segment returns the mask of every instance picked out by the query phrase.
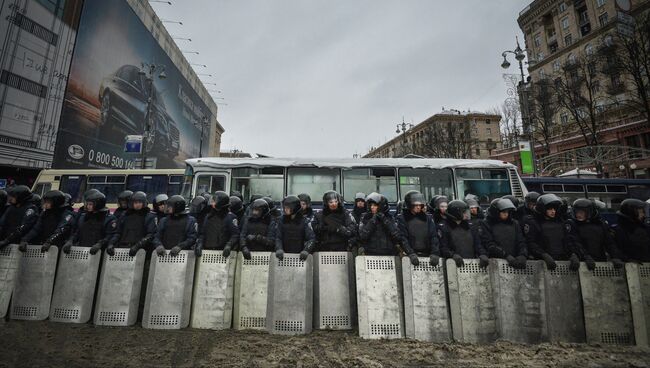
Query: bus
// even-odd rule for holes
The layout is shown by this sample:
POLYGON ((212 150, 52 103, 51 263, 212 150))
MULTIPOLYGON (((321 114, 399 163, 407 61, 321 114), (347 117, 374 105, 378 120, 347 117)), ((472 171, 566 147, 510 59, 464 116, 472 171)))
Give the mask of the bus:
POLYGON ((46 192, 50 190, 60 190, 71 195, 76 207, 80 208, 84 191, 91 189, 97 189, 106 195, 108 209, 113 209, 117 207, 117 195, 124 190, 139 191, 144 191, 147 195, 149 202, 153 201, 154 197, 158 194, 164 193, 170 196, 180 194, 183 181, 184 169, 154 169, 140 170, 136 169, 120 170, 81 170, 47 169, 40 172, 31 191, 42 196, 46 192))
POLYGON ((429 200, 435 195, 445 195, 452 199, 464 199, 467 194, 477 195, 482 205, 488 205, 491 200, 509 194, 523 199, 527 191, 514 165, 506 162, 491 160, 436 159, 418 158, 307 159, 275 158, 199 158, 186 160, 187 165, 183 181, 182 194, 188 202, 193 196, 206 192, 213 193, 218 190, 229 192, 240 191, 246 203, 253 194, 269 196, 275 201, 279 201, 287 195, 309 194, 316 208, 322 207, 322 195, 330 189, 340 193, 349 207, 354 203, 355 194, 359 192, 365 193, 378 192, 386 196, 392 206, 410 190, 419 190, 429 200))

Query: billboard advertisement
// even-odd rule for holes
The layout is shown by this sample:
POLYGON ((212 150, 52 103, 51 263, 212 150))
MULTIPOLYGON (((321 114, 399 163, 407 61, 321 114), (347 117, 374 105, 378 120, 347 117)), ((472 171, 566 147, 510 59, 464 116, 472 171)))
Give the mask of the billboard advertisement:
MULTIPOLYGON (((210 121, 212 113, 196 93, 125 0, 106 1, 100 0, 86 0, 82 10, 61 118, 52 168, 126 168, 139 167, 142 154, 125 151, 127 138, 143 134, 145 138, 142 145, 148 168, 183 168, 185 159, 199 156, 199 142, 202 135, 207 143, 208 128, 202 133, 201 126, 204 120, 210 121)), ((208 144, 203 144, 204 155, 208 150, 208 144)))

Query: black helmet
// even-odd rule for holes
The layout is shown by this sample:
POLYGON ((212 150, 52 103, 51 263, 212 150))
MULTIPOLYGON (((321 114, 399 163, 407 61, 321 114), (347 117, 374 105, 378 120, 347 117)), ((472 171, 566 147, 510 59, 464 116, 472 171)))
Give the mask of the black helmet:
POLYGON ((274 201, 273 201, 271 197, 267 196, 261 198, 267 202, 269 206, 269 210, 272 211, 276 210, 276 205, 274 201))
POLYGON ((239 198, 242 202, 243 204, 243 196, 241 192, 237 190, 234 190, 233 192, 232 190, 230 196, 233 197, 233 196, 239 198))
POLYGON ((166 203, 168 200, 169 199, 167 195, 165 194, 159 194, 154 197, 154 207, 156 208, 161 205, 166 203))
POLYGON ((408 210, 412 209, 415 205, 416 203, 420 203, 421 205, 425 205, 426 201, 424 195, 418 191, 413 190, 408 192, 404 195, 404 199, 403 208, 408 210))
POLYGON ((307 207, 311 207, 311 198, 308 194, 304 193, 300 194, 299 193, 298 198, 299 198, 301 202, 305 202, 307 205, 307 207))
POLYGON ((468 205, 464 201, 458 200, 454 200, 449 202, 447 210, 446 215, 452 219, 450 220, 459 221, 463 221, 464 215, 469 209, 468 205))
POLYGON ((639 218, 639 210, 645 210, 647 203, 642 201, 638 199, 626 199, 621 202, 619 212, 618 210, 619 215, 622 215, 635 222, 642 222, 639 218))
POLYGON ((93 188, 88 190, 84 193, 83 198, 84 202, 85 202, 87 197, 90 195, 98 193, 102 193, 97 189, 93 188))
POLYGON ((503 211, 508 211, 512 216, 512 212, 516 210, 516 208, 510 200, 502 198, 497 198, 492 201, 488 209, 488 215, 492 218, 498 219, 499 213, 503 211))
POLYGON ((505 199, 510 200, 515 207, 516 208, 518 208, 520 206, 520 202, 518 198, 512 195, 506 195, 501 198, 505 199))
POLYGON ((480 205, 477 199, 473 198, 466 198, 465 201, 470 209, 473 208, 480 208, 480 205))
POLYGON ((4 190, 0 190, 0 206, 5 206, 7 202, 8 193, 4 190))
MULTIPOLYGON (((174 215, 182 214, 185 212, 186 204, 185 198, 179 195, 172 195, 167 201, 167 208, 171 210, 174 215)), ((201 198, 205 199, 206 198, 200 197, 201 198)))
POLYGON ((540 195, 537 199, 535 211, 540 214, 545 214, 545 211, 551 208, 558 210, 562 207, 562 201, 557 195, 549 193, 549 194, 540 195))
POLYGON ((476 200, 474 201, 479 202, 479 197, 477 195, 470 193, 468 193, 465 197, 466 204, 468 200, 476 200))
POLYGON ((212 197, 212 201, 214 201, 214 208, 217 210, 224 210, 230 207, 230 197, 226 192, 222 191, 216 191, 212 197))
POLYGON ((209 204, 212 199, 212 195, 208 192, 205 192, 201 193, 201 196, 205 198, 206 202, 207 203, 209 204))
POLYGON ((365 202, 366 201, 366 197, 365 193, 359 192, 355 194, 355 204, 357 201, 361 201, 365 202))
POLYGON ((35 193, 33 193, 31 197, 30 202, 31 203, 36 206, 36 207, 41 208, 42 204, 42 200, 41 196, 35 193))
POLYGON ((370 208, 370 205, 374 203, 378 205, 379 207, 379 212, 386 213, 390 210, 388 204, 386 197, 378 193, 374 192, 373 192, 366 197, 366 203, 368 204, 368 208, 370 208))
POLYGON ((15 198, 17 203, 21 204, 27 201, 31 200, 32 194, 31 190, 27 186, 23 185, 19 185, 9 189, 8 196, 8 197, 12 197, 15 198))
POLYGON ((528 192, 525 197, 525 202, 526 204, 533 203, 531 204, 536 204, 538 199, 540 196, 540 194, 536 192, 532 191, 530 192, 528 192))
POLYGON ((574 201, 572 205, 572 209, 571 213, 573 219, 577 220, 576 215, 576 211, 585 211, 586 216, 586 220, 593 219, 594 212, 597 212, 595 202, 589 199, 581 198, 574 201))
POLYGON ((147 194, 141 191, 136 191, 138 192, 133 193, 129 201, 129 208, 133 208, 133 204, 136 202, 140 202, 143 203, 144 208, 148 205, 147 194))
POLYGON ((258 194, 252 194, 250 197, 249 204, 255 203, 254 202, 258 199, 262 199, 263 197, 262 195, 258 194))
POLYGON ((52 208, 62 208, 66 206, 66 198, 64 193, 58 190, 52 190, 45 193, 42 199, 44 202, 47 201, 51 202, 52 208))
POLYGON ((229 207, 231 212, 237 214, 244 210, 243 205, 242 199, 236 196, 230 196, 229 201, 229 207))
POLYGON ((288 207, 291 211, 291 215, 294 215, 299 213, 301 209, 301 205, 300 200, 297 196, 292 195, 285 197, 283 201, 282 202, 283 209, 288 207))
POLYGON ((74 206, 74 202, 72 197, 71 195, 67 193, 63 193, 65 198, 64 206, 66 207, 70 207, 70 208, 74 206))
POLYGON ((125 190, 120 193, 119 193, 117 198, 118 200, 118 205, 120 205, 120 207, 123 203, 127 205, 128 205, 133 194, 133 192, 129 190, 125 190))
POLYGON ((250 216, 253 218, 263 218, 269 215, 270 210, 268 204, 265 200, 261 199, 256 199, 250 206, 250 216), (259 211, 259 215, 256 215, 255 212, 256 210, 259 211))
POLYGON ((97 191, 85 194, 84 202, 90 202, 94 204, 94 211, 99 211, 105 208, 106 203, 106 199, 105 195, 98 190, 97 191))
MULTIPOLYGON (((198 214, 204 211, 207 206, 208 202, 205 198, 204 196, 200 195, 193 198, 190 203, 190 207, 189 212, 193 214, 198 214)), ((171 198, 167 201, 168 205, 169 205, 171 198)), ((172 198, 174 197, 173 195, 172 198)))

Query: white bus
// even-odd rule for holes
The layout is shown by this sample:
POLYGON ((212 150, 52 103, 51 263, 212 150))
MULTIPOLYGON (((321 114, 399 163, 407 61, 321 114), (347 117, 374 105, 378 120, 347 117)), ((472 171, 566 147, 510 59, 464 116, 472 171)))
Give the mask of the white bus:
POLYGON ((107 196, 107 207, 112 209, 117 207, 117 195, 124 190, 143 191, 147 193, 150 203, 155 195, 163 193, 170 195, 180 194, 184 173, 184 169, 165 169, 143 170, 134 169, 124 170, 48 170, 41 171, 31 191, 42 196, 46 191, 58 189, 71 195, 77 207, 81 206, 83 193, 90 189, 98 189, 107 196))
POLYGON ((515 166, 506 162, 489 160, 430 159, 420 158, 407 159, 397 158, 375 159, 313 159, 269 158, 217 158, 186 159, 187 166, 184 179, 182 194, 187 200, 198 194, 220 190, 228 192, 239 191, 247 202, 252 194, 269 196, 278 202, 287 195, 305 193, 309 194, 316 205, 320 206, 324 192, 334 190, 342 194, 346 203, 353 203, 356 192, 370 193, 379 192, 386 196, 391 204, 395 204, 408 191, 417 190, 423 193, 428 200, 435 195, 444 195, 456 199, 463 199, 469 193, 479 196, 481 204, 486 205, 493 199, 509 194, 523 199, 526 190, 515 166))

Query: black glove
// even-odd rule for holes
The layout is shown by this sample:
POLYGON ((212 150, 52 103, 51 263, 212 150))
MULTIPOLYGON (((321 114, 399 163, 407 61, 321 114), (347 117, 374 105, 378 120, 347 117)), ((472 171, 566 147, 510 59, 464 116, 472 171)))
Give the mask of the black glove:
POLYGON ((251 254, 250 250, 246 247, 243 247, 241 250, 242 254, 244 258, 244 259, 249 260, 251 259, 251 254))
POLYGON ((358 247, 357 251, 357 255, 361 256, 365 255, 365 248, 361 246, 359 247, 358 247))
POLYGON ((612 265, 613 263, 614 268, 618 269, 623 268, 625 263, 620 259, 616 258, 612 259, 611 258, 612 265))
POLYGON ((175 246, 170 250, 170 255, 173 257, 177 256, 181 251, 182 249, 179 245, 175 246))
POLYGON ((488 267, 489 263, 489 259, 487 255, 480 255, 479 258, 479 266, 480 268, 484 268, 488 267))
POLYGON ((46 242, 43 243, 41 247, 41 252, 43 253, 48 252, 51 246, 51 243, 50 243, 46 241, 46 242))
POLYGON ((91 246, 89 252, 91 255, 95 255, 102 247, 100 243, 95 243, 95 244, 91 246))
POLYGON ((197 247, 194 248, 195 256, 197 257, 201 257, 202 253, 202 248, 197 246, 197 247))
POLYGON ((304 261, 305 260, 308 258, 309 254, 309 252, 305 250, 301 251, 300 255, 300 259, 304 261))
POLYGON ((580 261, 577 255, 576 254, 572 254, 569 259, 570 262, 569 269, 573 271, 577 271, 579 269, 580 265, 580 261))
POLYGON ((25 241, 21 241, 18 248, 19 251, 24 253, 27 249, 27 247, 28 243, 25 241))
POLYGON ((527 258, 524 256, 518 256, 515 263, 517 268, 522 269, 526 269, 527 258))
POLYGON ((246 236, 246 241, 251 242, 255 241, 256 239, 256 235, 255 235, 250 234, 246 236))
POLYGON ((457 267, 462 267, 464 266, 464 262, 463 258, 459 255, 458 254, 454 254, 452 257, 452 258, 456 264, 457 267))
POLYGON ((419 259, 417 255, 418 254, 412 253, 408 255, 408 256, 412 265, 417 266, 420 264, 419 259))
POLYGON ((519 268, 518 261, 512 255, 508 255, 507 257, 506 255, 506 260, 511 267, 515 268, 519 268))
POLYGON ((278 258, 276 259, 283 260, 284 256, 284 251, 281 249, 277 249, 275 252, 275 256, 278 258))
POLYGON ((546 264, 547 268, 550 270, 555 270, 557 266, 556 262, 555 261, 548 253, 544 253, 543 255, 542 253, 542 258, 546 264))
POLYGON ((114 246, 113 245, 109 245, 106 250, 106 253, 110 256, 114 256, 115 252, 114 246))
POLYGON ((594 259, 590 256, 585 256, 585 259, 584 259, 586 266, 588 270, 592 271, 594 270, 596 265, 594 259))
POLYGON ((225 246, 222 254, 224 258, 228 258, 230 255, 231 251, 231 247, 229 246, 225 246))
POLYGON ((69 254, 71 250, 72 244, 72 243, 73 242, 70 241, 66 242, 62 249, 62 250, 65 254, 69 254))
POLYGON ((130 257, 134 257, 137 253, 140 248, 138 244, 140 243, 136 243, 136 244, 132 246, 129 250, 129 255, 130 257))
POLYGON ((165 256, 165 250, 164 246, 160 245, 155 250, 155 251, 159 257, 165 256))
POLYGON ((431 254, 429 258, 430 258, 430 264, 435 267, 436 266, 438 266, 439 262, 439 256, 435 254, 431 254))

